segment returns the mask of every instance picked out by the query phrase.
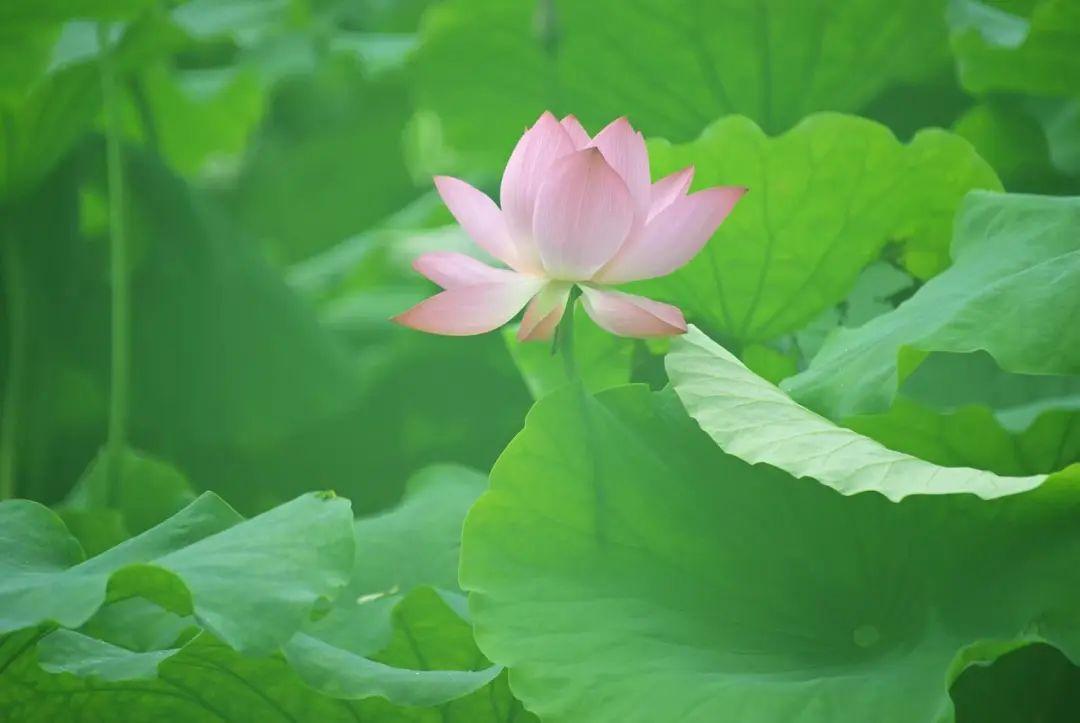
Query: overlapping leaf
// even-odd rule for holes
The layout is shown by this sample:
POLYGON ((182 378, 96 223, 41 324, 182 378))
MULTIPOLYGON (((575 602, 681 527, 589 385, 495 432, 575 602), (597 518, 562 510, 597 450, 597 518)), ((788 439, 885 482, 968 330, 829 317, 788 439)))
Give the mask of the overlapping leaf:
POLYGON ((12 541, 4 547, 4 564, 10 569, 0 584, 0 634, 53 623, 69 628, 81 627, 108 600, 141 595, 176 613, 193 614, 200 624, 238 651, 269 653, 291 637, 318 599, 333 598, 347 581, 354 554, 349 506, 345 500, 310 494, 246 522, 215 495, 207 493, 160 525, 89 560, 79 561, 82 552, 50 510, 28 501, 9 501, 0 506, 4 529, 12 541))
POLYGON ((960 213, 952 249, 954 266, 927 284, 893 312, 876 318, 858 329, 842 330, 833 335, 806 371, 784 383, 794 399, 834 419, 887 409, 899 385, 928 352, 964 353, 983 348, 1003 370, 1020 373, 1066 375, 1080 373, 1080 327, 1073 321, 1080 304, 1080 239, 1075 230, 1080 220, 1079 199, 976 193, 968 197, 960 213))
POLYGON ((749 371, 735 356, 697 330, 692 328, 667 357, 667 367, 673 387, 688 412, 724 451, 752 464, 764 462, 798 477, 810 477, 847 495, 872 490, 896 501, 913 494, 943 494, 970 493, 986 499, 1028 491, 1046 482, 1046 475, 1006 477, 979 469, 942 467, 885 447, 875 440, 835 424, 796 403, 777 387, 749 371))
POLYGON ((6 658, 0 658, 0 711, 38 721, 66 709, 75 690, 100 713, 129 701, 134 718, 158 708, 161 715, 256 720, 255 714, 196 691, 211 685, 216 692, 237 679, 277 715, 289 718, 294 705, 322 711, 319 716, 356 715, 377 720, 428 720, 432 715, 469 720, 502 720, 518 704, 508 693, 501 667, 488 664, 476 647, 455 580, 462 516, 486 483, 482 475, 460 468, 429 468, 410 484, 410 497, 400 509, 353 525, 343 500, 310 495, 246 522, 210 494, 164 523, 91 560, 70 566, 82 553, 53 514, 30 502, 3 504, 7 582, 3 589, 6 658), (336 601, 313 616, 313 592, 336 601), (50 631, 50 622, 81 629, 50 631), (44 592, 60 592, 60 600, 45 600, 44 592), (39 711, 28 712, 32 700, 44 702, 39 711), (192 678, 193 668, 206 671, 192 678))
POLYGON ((1038 95, 1080 95, 1080 60, 1075 50, 1080 41, 1080 6, 1071 0, 1036 0, 1032 2, 1003 4, 981 0, 951 0, 949 17, 952 33, 952 43, 963 85, 974 92, 1001 91, 1025 92, 1038 95))
POLYGON ((972 188, 998 188, 994 174, 963 140, 941 131, 923 131, 908 145, 901 144, 887 128, 863 119, 823 113, 809 118, 787 133, 771 139, 745 118, 731 117, 715 122, 694 142, 675 146, 660 142, 652 143, 649 153, 657 176, 694 164, 697 186, 744 185, 751 189, 698 256, 675 274, 645 284, 645 292, 681 306, 692 320, 714 332, 747 342, 767 340, 797 329, 848 296, 861 270, 877 257, 888 242, 903 242, 905 262, 918 275, 931 275, 944 265, 953 214, 964 194, 972 188))

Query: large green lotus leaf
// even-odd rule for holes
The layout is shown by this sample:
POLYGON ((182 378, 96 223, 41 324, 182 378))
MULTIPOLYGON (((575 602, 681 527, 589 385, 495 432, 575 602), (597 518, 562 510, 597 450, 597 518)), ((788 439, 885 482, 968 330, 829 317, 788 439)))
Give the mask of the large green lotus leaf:
POLYGON ((1073 0, 1035 0, 1025 3, 1009 3, 1003 8, 1003 3, 981 0, 951 0, 949 20, 952 30, 952 44, 962 84, 974 93, 1001 91, 1028 93, 1035 95, 1080 95, 1080 55, 1075 51, 1080 45, 1080 6, 1073 0))
POLYGON ((676 341, 665 363, 674 389, 688 412, 724 451, 752 464, 764 462, 796 476, 813 478, 847 495, 874 490, 895 501, 913 494, 944 494, 971 493, 987 499, 1024 492, 1045 483, 1046 475, 1006 477, 976 468, 943 467, 886 447, 875 440, 836 424, 800 405, 773 384, 751 372, 738 358, 692 326, 687 335, 676 341))
POLYGON ((796 400, 834 419, 888 409, 899 385, 929 351, 961 353, 984 349, 1005 372, 1068 375, 1080 372, 1080 327, 1073 318, 1080 302, 1080 199, 979 193, 970 194, 961 209, 952 248, 953 266, 932 280, 893 312, 874 319, 857 329, 843 329, 832 335, 806 371, 783 384, 796 400))
POLYGON ((696 166, 695 186, 744 185, 751 189, 694 261, 668 277, 641 284, 642 291, 679 305, 697 323, 714 332, 748 342, 767 340, 797 329, 848 296, 861 270, 878 257, 887 242, 905 242, 905 262, 918 275, 931 275, 945 264, 953 214, 964 194, 972 188, 999 188, 995 175, 964 140, 939 130, 923 131, 905 146, 886 128, 869 120, 834 114, 816 114, 786 133, 771 139, 746 118, 730 117, 715 122, 696 141, 678 146, 654 141, 649 150, 657 177, 688 165, 696 166))
POLYGON ((1080 656, 1080 528, 1076 523, 1080 499, 1076 476, 1025 494, 985 502, 970 495, 918 496, 896 504, 875 493, 845 497, 829 487, 726 455, 687 416, 674 395, 632 386, 612 389, 592 398, 575 389, 556 393, 539 402, 492 472, 491 487, 466 518, 461 581, 468 590, 480 648, 492 659, 510 667, 512 689, 540 718, 554 722, 741 721, 748 723, 934 723, 951 719, 950 681, 968 665, 991 659, 1039 636, 1075 660, 1080 656))
POLYGON ((593 129, 625 113, 648 135, 660 135, 676 141, 690 140, 715 118, 732 112, 749 116, 771 132, 784 130, 811 112, 822 110, 857 111, 893 83, 920 78, 940 67, 946 59, 945 7, 941 0, 916 0, 900 3, 877 0, 811 0, 794 4, 785 0, 721 1, 676 0, 510 3, 499 0, 456 0, 433 6, 424 17, 421 45, 414 57, 413 78, 418 107, 436 113, 449 146, 464 153, 468 161, 489 169, 500 167, 523 128, 546 109, 579 115, 593 129))
POLYGON ((175 613, 194 614, 199 623, 238 650, 258 653, 273 650, 292 636, 320 598, 331 598, 346 584, 354 553, 349 504, 344 500, 319 494, 306 495, 245 522, 216 496, 208 492, 161 524, 97 556, 70 566, 57 566, 48 557, 48 550, 71 550, 70 538, 56 522, 51 511, 34 503, 18 501, 0 504, 3 526, 15 535, 27 529, 26 541, 4 547, 5 565, 13 571, 0 582, 0 633, 51 623, 71 628, 85 624, 106 600, 141 595, 175 613), (34 527, 52 530, 48 538, 33 532, 34 527))

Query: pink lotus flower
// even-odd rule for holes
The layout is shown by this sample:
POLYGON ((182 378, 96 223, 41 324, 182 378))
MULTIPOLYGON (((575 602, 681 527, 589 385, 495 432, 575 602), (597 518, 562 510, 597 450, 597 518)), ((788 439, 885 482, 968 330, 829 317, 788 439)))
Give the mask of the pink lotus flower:
POLYGON ((560 320, 574 284, 580 287, 585 310, 601 328, 618 335, 636 338, 684 334, 687 323, 678 307, 602 287, 666 275, 692 260, 746 191, 744 187, 715 187, 687 195, 694 170, 691 166, 652 183, 644 138, 622 117, 591 138, 573 115, 560 120, 545 112, 518 142, 506 166, 501 183, 501 209, 482 192, 451 176, 434 178, 441 197, 462 227, 480 247, 511 268, 494 268, 463 254, 448 252, 426 253, 415 260, 413 268, 445 290, 394 318, 399 323, 422 331, 450 335, 469 335, 488 332, 508 322, 528 303, 518 334, 520 340, 549 339, 560 320))

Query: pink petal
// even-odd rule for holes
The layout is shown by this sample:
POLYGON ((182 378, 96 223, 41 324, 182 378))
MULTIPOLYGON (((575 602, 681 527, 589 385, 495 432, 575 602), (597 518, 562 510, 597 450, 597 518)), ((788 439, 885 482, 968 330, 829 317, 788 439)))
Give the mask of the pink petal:
POLYGON ((527 307, 520 326, 517 337, 521 341, 540 341, 550 339, 562 316, 570 293, 571 284, 556 282, 552 282, 537 294, 527 307))
POLYGON ((490 331, 506 323, 516 315, 543 285, 543 279, 515 274, 513 279, 503 282, 451 288, 425 300, 393 319, 397 323, 422 331, 438 334, 459 336, 479 334, 490 331))
POLYGON ((607 163, 599 149, 589 148, 574 153, 558 161, 552 168, 537 197, 533 233, 546 273, 550 278, 564 280, 587 280, 611 259, 627 237, 635 218, 633 202, 624 182, 607 163))
POLYGON ((695 170, 692 165, 669 175, 652 184, 650 192, 650 206, 648 215, 650 219, 671 204, 676 198, 686 195, 691 183, 695 170))
POLYGON ((642 219, 646 217, 650 204, 650 178, 649 161, 644 140, 640 133, 636 133, 626 118, 622 117, 612 122, 599 132, 593 140, 593 145, 600 149, 608 163, 619 175, 626 184, 642 219))
POLYGON ((608 291, 582 286, 583 304, 589 316, 602 328, 616 335, 640 338, 678 335, 686 332, 687 328, 684 318, 679 308, 643 297, 615 291, 608 291))
POLYGON ((574 144, 576 149, 580 150, 588 146, 592 141, 588 133, 575 116, 571 114, 564 117, 560 123, 567 132, 574 144))
POLYGON ((747 189, 743 187, 716 187, 678 198, 648 222, 642 232, 629 240, 606 267, 594 279, 609 285, 666 275, 687 263, 699 252, 747 189))
POLYGON ((501 183, 500 202, 512 237, 516 240, 524 258, 531 263, 538 261, 534 248, 530 242, 534 210, 538 191, 554 162, 575 150, 574 142, 558 120, 550 112, 545 112, 519 141, 506 165, 501 183))
POLYGON ((484 250, 513 268, 525 271, 531 269, 522 259, 511 237, 502 212, 488 196, 465 182, 455 178, 444 176, 436 176, 434 180, 436 188, 446 205, 467 234, 484 250))
POLYGON ((422 254, 413 263, 413 268, 424 276, 445 289, 486 284, 508 282, 518 274, 509 270, 494 268, 470 256, 456 252, 441 251, 422 254))

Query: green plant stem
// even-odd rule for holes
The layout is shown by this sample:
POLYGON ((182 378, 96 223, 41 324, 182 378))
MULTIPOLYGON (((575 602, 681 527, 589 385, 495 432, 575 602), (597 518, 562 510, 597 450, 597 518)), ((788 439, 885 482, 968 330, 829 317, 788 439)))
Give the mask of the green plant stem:
POLYGON ((27 342, 26 329, 26 293, 21 255, 15 239, 9 236, 4 244, 4 261, 9 337, 9 358, 3 400, 3 410, 0 422, 0 500, 14 498, 17 492, 17 450, 27 342))
POLYGON ((573 383, 579 378, 574 350, 574 312, 577 300, 581 293, 579 287, 573 286, 562 317, 556 331, 556 342, 562 357, 567 380, 573 383))
POLYGON ((109 25, 101 22, 98 26, 102 88, 106 130, 106 163, 109 217, 111 302, 111 359, 109 416, 106 444, 106 504, 112 503, 119 489, 122 460, 126 444, 128 415, 130 345, 129 340, 130 316, 127 250, 124 229, 123 169, 120 142, 120 123, 115 72, 109 41, 109 25))

